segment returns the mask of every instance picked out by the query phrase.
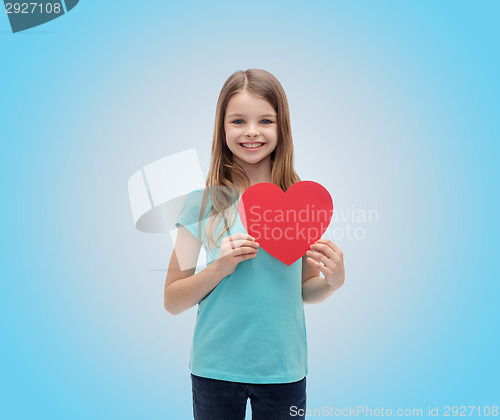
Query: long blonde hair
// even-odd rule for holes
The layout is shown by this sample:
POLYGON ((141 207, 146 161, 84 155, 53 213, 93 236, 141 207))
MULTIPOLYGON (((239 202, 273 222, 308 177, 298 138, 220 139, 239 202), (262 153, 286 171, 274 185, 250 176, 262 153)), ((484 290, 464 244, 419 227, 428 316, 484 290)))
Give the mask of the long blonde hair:
MULTIPOLYGON (((276 148, 271 154, 272 169, 271 182, 286 191, 292 185, 301 180, 294 169, 294 156, 288 102, 283 88, 275 76, 265 70, 256 69, 235 72, 227 79, 222 88, 217 103, 210 166, 200 212, 200 221, 205 213, 208 200, 209 192, 212 204, 212 211, 206 227, 207 242, 210 250, 235 222, 237 213, 232 211, 235 203, 239 197, 239 192, 237 185, 243 186, 244 190, 250 188, 250 181, 242 167, 234 161, 232 153, 227 146, 224 127, 225 112, 230 98, 237 93, 246 91, 269 102, 277 113, 278 140, 276 148), (221 219, 224 219, 224 229, 215 241, 212 236, 221 219)), ((199 233, 201 238, 201 223, 199 223, 199 233)))

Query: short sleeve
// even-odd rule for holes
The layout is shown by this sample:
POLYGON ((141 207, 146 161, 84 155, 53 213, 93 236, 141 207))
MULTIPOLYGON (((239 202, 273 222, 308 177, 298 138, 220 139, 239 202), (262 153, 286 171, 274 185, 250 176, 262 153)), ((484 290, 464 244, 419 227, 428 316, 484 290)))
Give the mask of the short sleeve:
MULTIPOLYGON (((187 229, 191 232, 196 239, 200 240, 199 235, 199 231, 200 213, 203 196, 203 190, 195 190, 188 194, 182 207, 177 218, 175 225, 178 229, 181 224, 187 229)), ((207 214, 207 207, 205 214, 207 214)), ((203 224, 202 227, 203 230, 203 224)))

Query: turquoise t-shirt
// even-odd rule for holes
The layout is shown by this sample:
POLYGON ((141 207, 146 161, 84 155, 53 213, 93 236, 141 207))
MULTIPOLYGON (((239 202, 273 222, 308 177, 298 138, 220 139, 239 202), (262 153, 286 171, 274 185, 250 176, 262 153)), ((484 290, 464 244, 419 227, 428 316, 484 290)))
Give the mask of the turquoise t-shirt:
MULTIPOLYGON (((307 375, 307 340, 304 307, 302 296, 302 258, 288 266, 259 247, 256 257, 239 262, 233 274, 225 277, 203 300, 199 301, 189 365, 192 374, 203 377, 243 383, 286 383, 299 381, 307 375)), ((198 226, 203 190, 195 190, 189 194, 177 219, 176 227, 182 224, 199 240, 198 226)), ((206 243, 206 234, 202 234, 207 258, 207 265, 211 264, 218 256, 222 239, 216 242, 218 246, 210 252, 206 243)), ((234 224, 224 236, 240 232, 247 233, 238 215, 234 224)), ((210 196, 201 227, 203 233, 211 210, 210 196)))

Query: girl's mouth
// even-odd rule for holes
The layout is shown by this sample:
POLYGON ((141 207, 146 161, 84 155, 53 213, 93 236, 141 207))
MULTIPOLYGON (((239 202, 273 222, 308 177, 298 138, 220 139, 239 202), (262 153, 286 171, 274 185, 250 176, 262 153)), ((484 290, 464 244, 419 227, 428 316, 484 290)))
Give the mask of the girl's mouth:
POLYGON ((246 149, 251 151, 258 150, 265 144, 263 143, 255 142, 257 143, 240 143, 240 146, 246 149))

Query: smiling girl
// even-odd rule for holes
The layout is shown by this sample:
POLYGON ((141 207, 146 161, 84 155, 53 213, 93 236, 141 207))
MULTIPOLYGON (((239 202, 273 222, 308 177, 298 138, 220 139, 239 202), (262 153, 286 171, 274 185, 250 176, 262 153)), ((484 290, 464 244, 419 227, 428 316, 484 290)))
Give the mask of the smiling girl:
POLYGON ((198 190, 189 194, 177 220, 178 233, 168 270, 164 293, 165 309, 172 314, 178 314, 198 304, 197 317, 189 365, 191 371, 194 419, 199 420, 244 420, 248 397, 251 404, 253 419, 304 419, 306 404, 307 344, 304 304, 321 302, 343 285, 345 276, 342 251, 329 240, 319 239, 302 258, 288 266, 270 255, 245 231, 238 214, 238 203, 244 191, 253 185, 264 182, 273 183, 285 191, 300 179, 293 168, 293 149, 288 104, 284 90, 278 80, 266 70, 250 69, 233 73, 224 84, 218 99, 210 168, 204 191, 198 190), (195 275, 195 268, 202 245, 207 253, 207 267, 195 275))

